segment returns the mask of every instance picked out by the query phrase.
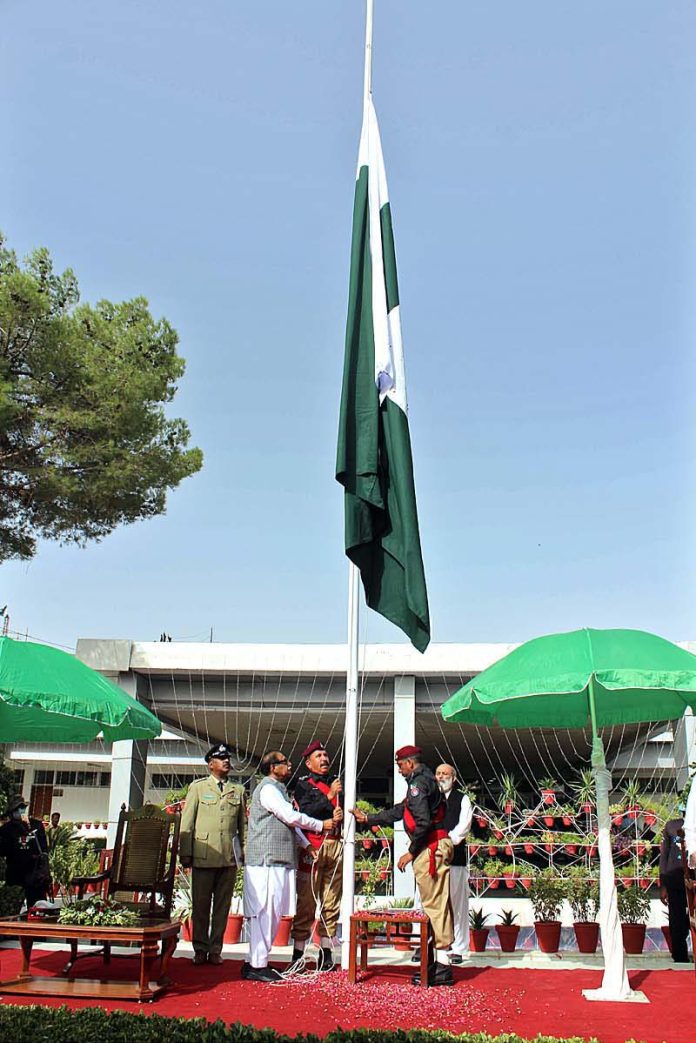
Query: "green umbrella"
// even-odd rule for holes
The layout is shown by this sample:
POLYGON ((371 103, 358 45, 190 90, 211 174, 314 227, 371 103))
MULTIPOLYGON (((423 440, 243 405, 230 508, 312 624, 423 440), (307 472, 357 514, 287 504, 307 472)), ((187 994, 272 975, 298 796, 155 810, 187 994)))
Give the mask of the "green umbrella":
POLYGON ((600 859, 600 922, 605 970, 601 989, 584 992, 589 999, 625 1000, 637 998, 630 990, 625 970, 611 850, 608 794, 611 782, 598 727, 620 724, 681 718, 687 705, 696 710, 696 657, 663 638, 637 630, 585 630, 545 636, 525 643, 472 679, 442 705, 444 720, 513 728, 577 728, 592 724, 592 762, 597 790, 598 844, 600 859))
POLYGON ((114 683, 90 668, 72 655, 46 645, 0 637, 0 741, 7 742, 87 743, 101 734, 107 742, 123 739, 155 738, 161 734, 161 724, 153 714, 114 683))

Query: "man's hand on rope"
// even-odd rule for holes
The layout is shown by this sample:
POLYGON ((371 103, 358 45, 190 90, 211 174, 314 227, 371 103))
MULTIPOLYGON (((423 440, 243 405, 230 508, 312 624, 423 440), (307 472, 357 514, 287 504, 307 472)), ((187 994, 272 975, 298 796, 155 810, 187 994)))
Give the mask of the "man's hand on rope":
POLYGON ((331 784, 329 788, 328 798, 332 800, 337 796, 343 792, 343 788, 340 779, 336 778, 331 784))
POLYGON ((357 823, 362 824, 366 824, 368 819, 367 814, 360 809, 354 808, 355 809, 350 809, 350 813, 355 817, 357 823))

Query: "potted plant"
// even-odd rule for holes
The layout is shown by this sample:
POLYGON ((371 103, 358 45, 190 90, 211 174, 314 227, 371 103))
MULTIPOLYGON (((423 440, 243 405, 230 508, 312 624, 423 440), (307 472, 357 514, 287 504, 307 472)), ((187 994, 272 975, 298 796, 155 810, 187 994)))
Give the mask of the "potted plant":
POLYGON ((585 769, 579 772, 578 781, 574 783, 571 787, 579 806, 580 812, 587 815, 591 814, 595 804, 595 780, 591 769, 585 769))
POLYGON ((556 844, 557 838, 557 834, 552 831, 544 831, 541 835, 541 840, 546 851, 552 853, 556 844))
POLYGON ((646 933, 646 926, 650 911, 650 900, 646 892, 635 886, 631 886, 617 892, 618 908, 619 916, 621 921, 624 949, 627 954, 642 954, 646 933))
POLYGON ((531 864, 524 861, 518 861, 517 866, 518 881, 524 890, 529 890, 532 878, 536 875, 537 871, 536 867, 531 864))
POLYGON ((537 818, 535 810, 531 809, 526 809, 523 813, 527 827, 532 827, 536 825, 536 820, 537 818))
POLYGON ((512 774, 504 773, 500 780, 500 807, 504 814, 508 816, 512 814, 519 798, 519 793, 516 779, 512 774))
POLYGON ((393 827, 387 826, 382 826, 380 829, 380 838, 382 849, 388 849, 392 841, 393 841, 394 833, 393 827))
POLYGON ((496 925, 495 929, 499 939, 501 952, 514 952, 520 927, 516 922, 517 916, 512 910, 502 910, 500 914, 500 923, 496 925))
POLYGON ((503 875, 505 886, 509 889, 514 889, 516 882, 517 871, 514 865, 508 865, 503 867, 502 873, 503 875))
POLYGON ((529 889, 528 894, 533 906, 537 938, 541 951, 547 953, 554 953, 558 951, 560 942, 561 924, 558 918, 565 895, 565 883, 551 868, 540 871, 532 880, 529 889))
MULTIPOLYGON (((223 937, 224 944, 238 944, 241 938, 244 920, 242 908, 243 896, 243 871, 238 869, 235 879, 235 884, 226 927, 223 937)), ((278 933, 285 930, 285 936, 289 939, 289 927, 284 929, 282 920, 278 933)), ((274 944, 288 944, 288 940, 284 941, 274 940, 274 944)), ((293 920, 290 916, 290 925, 293 920)), ((284 917, 283 921, 289 918, 284 917)))
POLYGON ((587 855, 591 858, 595 856, 597 852, 597 836, 593 831, 585 835, 584 844, 587 855))
POLYGON ((569 870, 566 887, 566 894, 573 913, 573 924, 579 953, 596 953, 599 937, 599 925, 596 921, 597 910, 599 901, 599 893, 598 882, 588 874, 583 867, 574 867, 569 870))
POLYGON ((544 825, 548 827, 549 829, 553 827, 555 822, 556 817, 554 813, 547 813, 542 816, 544 825))
POLYGON ((483 874, 488 880, 489 886, 493 889, 497 889, 500 885, 503 874, 504 864, 498 859, 490 859, 483 864, 483 874))
POLYGON ((516 842, 523 847, 525 854, 531 855, 534 853, 534 849, 536 842, 536 837, 531 834, 519 835, 516 842))
POLYGON ((624 817, 625 809, 621 802, 611 803, 609 807, 609 811, 612 819, 612 823, 616 826, 622 825, 624 817))
POLYGON ((567 827, 572 825, 574 820, 574 809, 569 805, 563 805, 561 808, 561 816, 563 824, 567 827))
POLYGON ((541 796, 544 804, 548 805, 552 805, 555 803, 558 784, 554 778, 550 777, 546 777, 540 781, 539 786, 541 796))
POLYGON ((192 942, 192 895, 190 875, 178 864, 176 874, 173 909, 174 916, 182 922, 182 936, 185 941, 192 942))
POLYGON ((577 855, 579 847, 582 841, 582 837, 578 834, 568 832, 561 834, 560 840, 564 847, 565 852, 570 855, 573 856, 577 855))
POLYGON ((636 820, 641 811, 641 802, 642 792, 637 780, 634 779, 628 782, 624 790, 623 797, 624 803, 627 809, 629 819, 636 820))
POLYGON ((481 909, 472 909, 469 914, 470 942, 470 951, 479 952, 485 951, 489 929, 485 925, 490 916, 483 913, 481 909))
POLYGON ((469 854, 471 858, 475 857, 481 849, 481 843, 477 840, 474 839, 472 834, 468 834, 466 839, 468 846, 469 854))

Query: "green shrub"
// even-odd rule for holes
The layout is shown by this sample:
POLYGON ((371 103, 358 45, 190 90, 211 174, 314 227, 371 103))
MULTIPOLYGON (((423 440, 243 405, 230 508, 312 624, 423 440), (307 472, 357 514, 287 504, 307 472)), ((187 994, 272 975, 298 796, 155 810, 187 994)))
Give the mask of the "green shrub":
POLYGON ((535 922, 552 922, 557 920, 566 894, 566 885, 564 880, 560 878, 553 869, 545 869, 532 879, 528 892, 528 896, 533 906, 535 922))
MULTIPOLYGON (((3 1003, 0 1007, 0 1039, 21 1043, 114 1043, 160 1043, 163 1038, 169 1043, 320 1043, 319 1037, 311 1033, 292 1037, 267 1029, 259 1029, 237 1023, 228 1026, 219 1020, 211 1024, 202 1018, 183 1019, 118 1011, 108 1013, 98 1007, 78 1010, 37 1006, 14 1006, 3 1003)), ((367 1028, 351 1030, 336 1029, 324 1038, 324 1043, 599 1043, 596 1039, 582 1039, 576 1036, 561 1039, 541 1034, 534 1037, 521 1037, 514 1033, 504 1033, 494 1037, 482 1032, 457 1035, 444 1031, 414 1030, 386 1030, 367 1028)))

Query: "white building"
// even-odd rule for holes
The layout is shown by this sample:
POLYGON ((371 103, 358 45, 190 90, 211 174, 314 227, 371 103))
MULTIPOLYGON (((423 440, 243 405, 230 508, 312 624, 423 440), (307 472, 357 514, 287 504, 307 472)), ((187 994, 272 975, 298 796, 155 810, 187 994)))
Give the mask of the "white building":
MULTIPOLYGON (((299 766, 301 749, 317 736, 325 741, 337 762, 341 757, 347 649, 339 645, 275 645, 160 643, 86 639, 78 641, 77 656, 105 674, 149 707, 165 725, 163 735, 155 741, 81 745, 15 744, 4 749, 9 761, 21 774, 21 785, 35 815, 60 810, 63 818, 84 823, 115 823, 121 803, 163 802, 170 791, 179 789, 205 770, 202 755, 211 744, 226 740, 235 750, 234 774, 244 781, 253 776, 263 752, 279 748, 299 766)), ((482 800, 493 799, 501 773, 512 771, 531 792, 539 776, 554 775, 563 783, 589 756, 589 731, 540 730, 517 732, 444 723, 440 711, 442 703, 472 676, 514 648, 503 644, 434 644, 422 655, 405 644, 367 646, 361 651, 359 795, 385 804, 394 794, 393 748, 410 741, 422 746, 430 763, 454 762, 462 779, 479 782, 482 800)), ((614 759, 615 777, 637 774, 648 787, 683 785, 694 756, 694 720, 689 715, 672 730, 648 725, 619 727, 605 730, 609 761, 614 759)))

